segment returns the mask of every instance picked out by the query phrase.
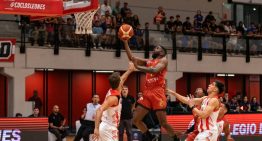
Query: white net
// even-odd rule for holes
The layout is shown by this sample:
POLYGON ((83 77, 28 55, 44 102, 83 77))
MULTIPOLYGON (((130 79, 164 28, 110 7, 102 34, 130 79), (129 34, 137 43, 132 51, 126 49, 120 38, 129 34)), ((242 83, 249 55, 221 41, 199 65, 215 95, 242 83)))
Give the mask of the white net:
POLYGON ((91 34, 92 32, 92 21, 94 16, 98 9, 94 10, 85 12, 77 13, 73 14, 75 15, 76 23, 76 27, 75 34, 91 34))

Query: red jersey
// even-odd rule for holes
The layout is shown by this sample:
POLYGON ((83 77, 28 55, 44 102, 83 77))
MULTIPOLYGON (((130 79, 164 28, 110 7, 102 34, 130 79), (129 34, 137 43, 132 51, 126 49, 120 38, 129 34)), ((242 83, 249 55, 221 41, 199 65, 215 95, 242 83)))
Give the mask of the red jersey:
MULTIPOLYGON (((145 88, 152 89, 150 88, 160 87, 165 88, 166 84, 165 79, 165 77, 167 70, 166 66, 163 70, 158 73, 146 73, 146 81, 145 88)), ((160 61, 160 59, 154 59, 152 60, 148 60, 146 66, 149 67, 155 67, 160 61)))

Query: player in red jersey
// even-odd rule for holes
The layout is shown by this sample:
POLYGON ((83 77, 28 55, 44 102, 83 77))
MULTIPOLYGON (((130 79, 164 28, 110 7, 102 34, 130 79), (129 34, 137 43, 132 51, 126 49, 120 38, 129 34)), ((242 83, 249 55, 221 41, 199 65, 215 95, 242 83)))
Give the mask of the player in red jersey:
POLYGON ((167 52, 165 48, 159 45, 155 47, 153 53, 152 58, 154 59, 149 60, 138 58, 133 56, 130 49, 128 45, 128 41, 123 40, 127 55, 130 61, 131 60, 132 60, 136 68, 137 69, 141 71, 146 73, 146 77, 145 88, 143 93, 143 97, 141 97, 138 101, 138 105, 135 111, 133 119, 134 124, 140 129, 143 134, 143 141, 149 141, 156 140, 157 138, 151 134, 148 130, 147 126, 142 122, 142 120, 149 111, 152 110, 156 111, 156 115, 161 126, 161 127, 165 128, 169 135, 170 136, 174 138, 174 140, 178 140, 176 135, 174 132, 173 128, 167 123, 166 116, 166 106, 167 106, 165 93, 166 85, 165 78, 167 70, 168 61, 166 56, 167 52))

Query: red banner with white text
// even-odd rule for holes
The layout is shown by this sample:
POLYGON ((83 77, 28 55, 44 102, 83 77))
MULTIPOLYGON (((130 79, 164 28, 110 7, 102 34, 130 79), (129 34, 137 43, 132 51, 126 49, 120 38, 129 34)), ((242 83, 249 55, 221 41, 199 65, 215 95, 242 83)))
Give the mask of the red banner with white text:
MULTIPOLYGON (((261 137, 262 133, 262 114, 230 114, 226 115, 226 118, 230 124, 231 135, 239 136, 248 135, 246 136, 260 135, 261 137)), ((171 115, 173 116, 168 116, 167 119, 168 122, 175 130, 180 131, 185 131, 194 124, 193 117, 192 115, 171 115)))
POLYGON ((63 1, 61 0, 0 0, 0 13, 5 14, 9 14, 26 15, 45 16, 53 16, 62 15, 63 13, 63 1))
MULTIPOLYGON (((77 0, 79 1, 72 0, 68 0, 63 2, 63 7, 62 14, 65 15, 67 15, 81 12, 85 12, 97 9, 99 6, 99 1, 97 0, 77 0)), ((31 16, 30 19, 33 20, 39 20, 48 18, 48 16, 44 16, 40 15, 41 16, 31 16)), ((58 15, 58 16, 62 16, 63 15, 58 15)))
POLYGON ((16 39, 4 39, 0 38, 0 62, 14 62, 15 51, 16 39))

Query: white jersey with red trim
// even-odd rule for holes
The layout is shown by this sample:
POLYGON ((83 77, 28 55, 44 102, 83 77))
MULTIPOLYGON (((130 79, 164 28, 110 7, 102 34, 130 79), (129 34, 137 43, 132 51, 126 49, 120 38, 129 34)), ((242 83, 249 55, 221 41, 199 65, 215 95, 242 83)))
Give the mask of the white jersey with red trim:
POLYGON ((223 131, 225 122, 224 119, 224 118, 222 119, 217 121, 218 132, 219 136, 223 131))
POLYGON ((103 111, 102 117, 101 121, 111 126, 113 126, 117 128, 120 120, 121 108, 122 108, 120 96, 120 92, 119 91, 110 89, 107 93, 106 97, 105 98, 105 99, 110 96, 119 96, 119 100, 118 105, 117 105, 113 107, 109 107, 107 110, 103 111))
MULTIPOLYGON (((200 121, 198 127, 198 131, 201 132, 206 131, 204 130, 208 130, 217 131, 218 130, 217 125, 217 120, 219 112, 219 109, 215 110, 210 114, 210 116, 204 119, 200 119, 200 121)), ((205 98, 204 99, 201 105, 201 109, 199 110, 204 111, 207 106, 208 106, 209 100, 212 99, 207 97, 205 98)))

